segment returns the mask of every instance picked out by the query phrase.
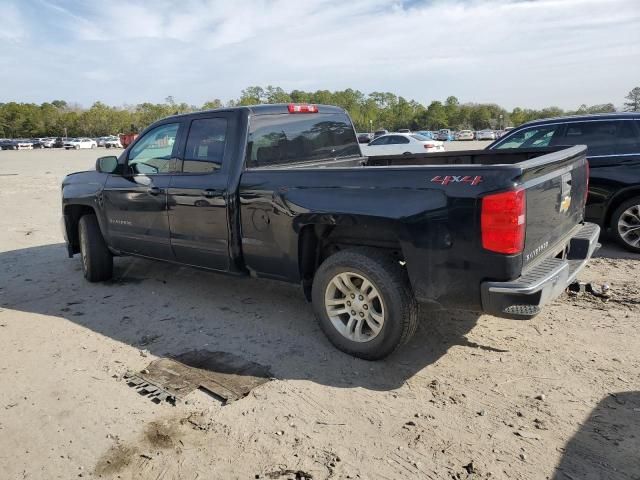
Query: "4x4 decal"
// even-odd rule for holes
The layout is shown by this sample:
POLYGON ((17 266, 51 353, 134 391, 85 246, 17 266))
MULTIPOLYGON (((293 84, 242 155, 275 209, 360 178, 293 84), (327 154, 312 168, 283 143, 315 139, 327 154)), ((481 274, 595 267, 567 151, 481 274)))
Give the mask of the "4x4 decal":
POLYGON ((467 183, 473 186, 477 185, 482 182, 482 176, 448 176, 436 176, 431 179, 431 182, 435 183, 439 183, 443 185, 447 185, 450 183, 467 183))

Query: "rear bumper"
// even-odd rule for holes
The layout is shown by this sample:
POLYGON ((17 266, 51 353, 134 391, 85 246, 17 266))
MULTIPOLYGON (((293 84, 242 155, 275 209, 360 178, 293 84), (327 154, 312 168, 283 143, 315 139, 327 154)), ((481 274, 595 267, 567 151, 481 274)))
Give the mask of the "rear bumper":
POLYGON ((488 281, 481 284, 482 307, 484 312, 500 317, 515 319, 530 319, 539 313, 542 306, 559 296, 574 279, 600 245, 597 241, 601 230, 596 224, 586 223, 569 240, 566 258, 546 258, 525 274, 514 280, 506 282, 498 282, 488 281))

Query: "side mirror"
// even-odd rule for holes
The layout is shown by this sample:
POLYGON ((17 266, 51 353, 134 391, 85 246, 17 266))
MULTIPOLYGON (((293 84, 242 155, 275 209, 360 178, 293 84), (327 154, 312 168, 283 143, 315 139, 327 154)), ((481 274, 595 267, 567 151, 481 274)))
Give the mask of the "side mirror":
POLYGON ((105 156, 97 159, 96 164, 96 170, 101 173, 113 173, 117 170, 118 166, 118 158, 115 156, 105 156))

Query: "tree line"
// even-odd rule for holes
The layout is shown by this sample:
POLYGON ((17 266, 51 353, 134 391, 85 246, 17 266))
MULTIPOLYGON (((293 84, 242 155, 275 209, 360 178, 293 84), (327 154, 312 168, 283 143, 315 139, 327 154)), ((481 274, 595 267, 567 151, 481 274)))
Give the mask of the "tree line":
MULTIPOLYGON (((604 113, 616 111, 612 103, 588 106, 583 104, 576 111, 566 111, 556 107, 549 107, 537 110, 517 107, 509 111, 496 104, 488 103, 462 103, 454 96, 449 96, 443 101, 432 101, 428 106, 389 92, 374 92, 367 94, 351 89, 339 91, 320 90, 313 92, 294 90, 287 92, 279 87, 268 87, 253 86, 243 89, 239 98, 224 103, 219 99, 214 99, 199 106, 176 102, 173 97, 167 97, 163 103, 141 103, 136 105, 110 106, 96 101, 89 109, 59 99, 41 104, 9 102, 0 104, 0 137, 10 137, 83 136, 94 137, 141 130, 158 119, 171 115, 215 108, 266 103, 309 103, 339 105, 350 113, 358 131, 368 131, 383 128, 390 130, 402 128, 433 130, 444 128, 480 130, 486 128, 499 129, 537 119, 570 114, 604 113)), ((640 111, 640 87, 635 87, 626 97, 625 110, 640 111)))

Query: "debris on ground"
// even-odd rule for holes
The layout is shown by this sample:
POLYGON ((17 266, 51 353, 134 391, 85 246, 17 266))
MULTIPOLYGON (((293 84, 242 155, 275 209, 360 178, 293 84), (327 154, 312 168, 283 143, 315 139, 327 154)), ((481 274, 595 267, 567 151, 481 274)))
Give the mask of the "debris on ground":
POLYGON ((227 403, 234 401, 244 397, 254 388, 268 381, 272 376, 266 368, 253 362, 249 362, 233 354, 226 352, 211 352, 204 350, 194 350, 179 355, 173 358, 161 358, 150 363, 146 368, 139 372, 127 372, 124 377, 127 381, 128 385, 137 389, 140 394, 147 396, 156 403, 167 401, 175 405, 176 400, 184 400, 186 396, 198 388, 227 403))

